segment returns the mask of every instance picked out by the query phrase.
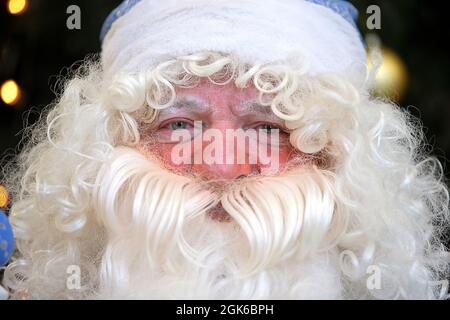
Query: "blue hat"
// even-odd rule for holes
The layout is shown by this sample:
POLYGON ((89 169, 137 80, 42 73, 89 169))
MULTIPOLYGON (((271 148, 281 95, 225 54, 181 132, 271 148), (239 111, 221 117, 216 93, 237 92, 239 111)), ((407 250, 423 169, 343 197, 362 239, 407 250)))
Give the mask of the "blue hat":
MULTIPOLYGON (((329 8, 340 15, 350 23, 356 28, 358 28, 356 24, 358 19, 358 11, 349 1, 343 0, 305 0, 329 8)), ((100 35, 100 40, 102 44, 107 33, 110 29, 113 23, 122 16, 131 10, 140 0, 125 0, 115 9, 109 14, 104 23, 102 27, 100 35)))

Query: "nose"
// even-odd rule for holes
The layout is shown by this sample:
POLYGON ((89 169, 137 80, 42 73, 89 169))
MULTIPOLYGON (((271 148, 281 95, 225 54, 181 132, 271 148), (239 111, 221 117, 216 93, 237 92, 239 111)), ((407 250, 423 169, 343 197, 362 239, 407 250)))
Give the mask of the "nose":
POLYGON ((207 179, 234 180, 242 178, 248 176, 257 172, 256 166, 252 164, 212 164, 210 165, 200 165, 195 168, 194 169, 207 179))

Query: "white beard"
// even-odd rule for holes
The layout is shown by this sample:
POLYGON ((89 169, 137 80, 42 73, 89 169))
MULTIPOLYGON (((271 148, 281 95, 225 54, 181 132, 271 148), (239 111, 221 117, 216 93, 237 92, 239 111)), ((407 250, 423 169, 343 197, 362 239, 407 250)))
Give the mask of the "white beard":
POLYGON ((335 210, 331 173, 309 166, 288 171, 278 176, 253 177, 231 183, 220 192, 209 190, 208 185, 194 179, 171 173, 159 166, 158 161, 149 160, 134 149, 119 147, 110 161, 101 169, 97 179, 98 188, 94 192, 99 221, 107 229, 108 241, 102 260, 100 279, 100 298, 188 299, 332 299, 341 298, 340 272, 337 251, 329 248, 334 234, 339 232, 330 228, 335 210), (228 222, 214 221, 207 213, 220 202, 232 219, 228 222))

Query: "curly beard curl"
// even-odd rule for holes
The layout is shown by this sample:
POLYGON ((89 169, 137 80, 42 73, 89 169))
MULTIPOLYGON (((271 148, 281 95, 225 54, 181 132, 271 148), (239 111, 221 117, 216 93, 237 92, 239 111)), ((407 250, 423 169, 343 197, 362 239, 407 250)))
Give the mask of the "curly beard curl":
MULTIPOLYGON (((5 181, 14 198, 11 215, 19 249, 15 261, 6 269, 4 284, 18 295, 24 291, 32 298, 73 298, 104 297, 122 286, 120 279, 133 279, 132 275, 145 274, 138 266, 164 267, 164 276, 179 270, 183 259, 186 274, 178 273, 178 278, 186 276, 179 292, 207 298, 226 296, 241 297, 308 297, 308 292, 317 292, 317 298, 446 298, 449 264, 448 253, 441 239, 448 228, 448 192, 439 162, 424 152, 422 130, 410 115, 389 102, 371 99, 364 88, 357 88, 338 75, 307 76, 307 69, 293 72, 288 61, 270 65, 249 65, 232 56, 211 52, 203 52, 166 61, 154 69, 137 74, 121 74, 112 79, 105 79, 97 63, 86 63, 66 85, 58 102, 38 124, 26 131, 27 144, 15 161, 5 167, 5 181), (174 102, 177 87, 195 86, 205 77, 217 85, 231 83, 243 89, 251 83, 260 91, 260 101, 286 122, 291 131, 291 144, 299 150, 311 154, 324 154, 326 159, 318 172, 308 175, 302 188, 293 184, 285 194, 271 193, 256 179, 235 186, 220 196, 205 189, 193 186, 186 177, 176 177, 177 183, 159 180, 159 193, 131 206, 133 215, 117 208, 128 205, 139 195, 142 199, 150 193, 147 181, 157 180, 156 176, 134 182, 134 196, 120 192, 114 197, 99 192, 98 177, 119 146, 135 147, 140 140, 140 128, 154 119, 159 111, 174 102), (220 201, 242 232, 229 228, 234 237, 224 237, 226 243, 237 237, 240 246, 224 246, 236 253, 224 272, 200 274, 198 262, 211 266, 224 260, 200 248, 202 235, 214 238, 209 242, 214 246, 227 227, 203 220, 209 205, 220 201), (71 292, 67 287, 67 265, 81 266, 82 288, 71 292), (374 265, 381 273, 381 289, 370 290, 367 285, 367 270, 374 265), (164 216, 155 199, 176 197, 184 197, 185 203, 168 202, 171 214, 164 216), (147 239, 148 250, 137 256, 137 239, 147 239), (195 291, 189 276, 213 290, 195 291), (323 206, 316 215, 306 215, 308 205, 323 206), (138 213, 151 204, 158 213, 144 215, 138 213), (234 273, 242 285, 231 284, 226 272, 234 273), (318 192, 310 200, 306 200, 306 186, 318 192), (140 229, 132 233, 133 219, 140 221, 140 229), (281 201, 287 194, 299 196, 293 201, 281 201), (194 239, 188 239, 187 225, 192 227, 194 239), (295 212, 289 215, 276 214, 277 210, 295 212), (271 201, 269 206, 260 197, 261 193, 271 201), (116 217, 102 212, 118 212, 116 217), (176 196, 166 190, 179 190, 176 196), (118 237, 122 232, 130 237, 118 237), (276 209, 269 214, 270 205, 276 209), (149 225, 155 233, 148 233, 149 225)), ((145 289, 148 282, 130 283, 144 297, 158 297, 145 289)), ((265 176, 264 181, 287 191, 288 176, 283 182, 265 176)), ((171 286, 161 287, 160 296, 169 295, 171 286)), ((156 167, 142 159, 139 163, 148 170, 156 167)), ((116 181, 117 185, 104 184, 103 188, 117 188, 121 181, 116 181)), ((162 279, 162 274, 155 271, 151 279, 162 279)), ((134 175, 124 169, 123 179, 134 175)))

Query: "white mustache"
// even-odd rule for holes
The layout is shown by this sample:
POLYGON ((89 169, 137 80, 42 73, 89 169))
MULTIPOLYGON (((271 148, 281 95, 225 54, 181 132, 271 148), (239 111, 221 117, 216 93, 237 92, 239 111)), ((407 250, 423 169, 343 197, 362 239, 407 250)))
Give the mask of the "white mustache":
POLYGON ((131 239, 143 239, 140 243, 147 260, 155 268, 162 265, 174 270, 181 257, 201 266, 207 250, 218 250, 213 244, 203 243, 200 247, 190 240, 196 236, 187 226, 193 226, 201 234, 209 231, 200 228, 208 219, 206 213, 220 203, 244 235, 245 243, 240 243, 240 247, 245 247, 245 258, 237 268, 236 273, 237 277, 245 277, 256 273, 294 255, 298 258, 305 257, 312 252, 319 250, 330 227, 335 207, 332 173, 312 167, 292 170, 279 176, 250 177, 229 183, 219 191, 215 188, 209 188, 208 182, 202 181, 172 173, 161 167, 158 162, 147 158, 134 149, 119 146, 114 152, 110 160, 103 166, 97 178, 94 194, 94 201, 97 205, 98 218, 108 231, 110 239, 131 239))

